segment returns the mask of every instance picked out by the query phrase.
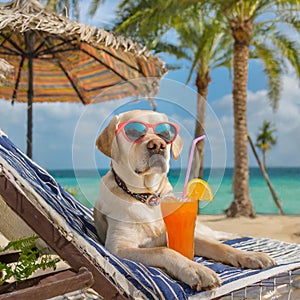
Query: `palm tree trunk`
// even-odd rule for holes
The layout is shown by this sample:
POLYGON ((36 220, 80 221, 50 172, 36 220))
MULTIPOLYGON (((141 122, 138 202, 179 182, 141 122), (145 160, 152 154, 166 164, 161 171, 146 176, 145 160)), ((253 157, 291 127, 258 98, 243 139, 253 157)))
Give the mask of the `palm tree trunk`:
POLYGON ((272 185, 270 179, 264 166, 261 162, 255 148, 251 138, 248 134, 248 140, 250 144, 251 148, 256 159, 260 169, 266 181, 272 195, 274 201, 281 215, 284 215, 284 213, 283 209, 281 205, 281 202, 276 193, 275 190, 272 185))
POLYGON ((264 148, 262 152, 263 156, 263 166, 266 171, 266 151, 264 148))
MULTIPOLYGON (((197 116, 195 128, 195 138, 205 134, 205 124, 206 106, 206 102, 208 91, 208 87, 210 80, 211 82, 209 71, 203 76, 201 76, 198 71, 197 75, 196 84, 198 93, 197 96, 197 116)), ((204 139, 196 143, 196 150, 194 155, 192 172, 192 176, 196 178, 203 178, 203 173, 204 165, 203 167, 204 155, 204 139)))
POLYGON ((255 214, 249 191, 249 172, 248 161, 247 120, 247 90, 248 70, 249 48, 251 24, 246 24, 231 24, 232 32, 235 41, 234 44, 234 57, 233 66, 234 70, 233 89, 234 128, 234 152, 235 156, 234 165, 234 178, 233 182, 234 192, 234 200, 226 211, 227 216, 232 217, 242 216, 251 217, 255 217, 255 214), (234 29, 233 26, 237 26, 234 29))

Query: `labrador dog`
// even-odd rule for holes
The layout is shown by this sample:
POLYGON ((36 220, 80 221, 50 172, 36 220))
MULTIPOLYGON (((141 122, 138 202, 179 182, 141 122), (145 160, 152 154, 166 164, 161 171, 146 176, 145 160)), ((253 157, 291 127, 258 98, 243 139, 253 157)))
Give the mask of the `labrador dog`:
MULTIPOLYGON (((161 113, 150 111, 129 111, 114 117, 97 139, 96 144, 100 151, 111 158, 111 169, 102 179, 100 185, 100 195, 96 202, 94 209, 94 220, 100 241, 112 252, 124 258, 148 265, 165 269, 169 275, 186 283, 192 288, 196 290, 213 288, 221 284, 218 275, 210 269, 185 257, 179 253, 167 247, 166 235, 159 202, 159 197, 172 191, 172 187, 167 177, 171 153, 176 160, 182 149, 183 144, 178 132, 179 127, 175 124, 169 122, 167 116, 161 113)), ((274 261, 264 253, 256 252, 248 252, 232 248, 215 240, 211 234, 212 230, 199 234, 199 230, 196 230, 195 239, 195 255, 202 256, 237 267, 252 268, 265 268, 274 265, 274 261)))

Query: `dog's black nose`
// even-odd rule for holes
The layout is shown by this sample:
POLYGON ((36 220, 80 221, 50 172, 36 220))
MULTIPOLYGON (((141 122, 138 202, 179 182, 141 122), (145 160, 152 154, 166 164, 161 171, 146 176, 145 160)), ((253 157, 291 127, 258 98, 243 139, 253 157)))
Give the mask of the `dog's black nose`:
POLYGON ((162 151, 166 148, 167 144, 161 139, 152 139, 154 140, 150 140, 147 144, 147 148, 150 152, 154 154, 159 154, 164 152, 162 151))

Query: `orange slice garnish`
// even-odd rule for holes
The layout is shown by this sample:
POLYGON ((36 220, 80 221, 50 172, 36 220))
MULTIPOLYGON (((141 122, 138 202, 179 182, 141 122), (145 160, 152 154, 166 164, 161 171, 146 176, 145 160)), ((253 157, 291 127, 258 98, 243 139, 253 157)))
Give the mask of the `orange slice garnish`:
POLYGON ((186 190, 186 194, 189 199, 194 201, 199 200, 209 201, 213 201, 214 197, 213 193, 208 183, 205 181, 199 178, 194 178, 188 182, 186 190))

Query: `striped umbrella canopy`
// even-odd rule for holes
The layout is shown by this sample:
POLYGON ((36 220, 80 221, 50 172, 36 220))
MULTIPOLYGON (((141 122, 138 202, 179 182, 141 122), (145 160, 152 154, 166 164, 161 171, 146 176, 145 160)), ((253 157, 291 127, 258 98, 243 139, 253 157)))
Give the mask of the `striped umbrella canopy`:
POLYGON ((32 102, 80 102, 87 104, 141 95, 150 98, 158 92, 159 81, 166 71, 164 64, 157 56, 153 56, 146 48, 131 40, 97 28, 79 23, 50 11, 46 9, 36 0, 17 0, 7 3, 0 3, 0 57, 3 58, 15 68, 15 75, 10 85, 0 86, 0 95, 8 100, 28 103, 27 145, 27 154, 32 157, 32 102), (145 80, 133 80, 142 78, 145 80))

